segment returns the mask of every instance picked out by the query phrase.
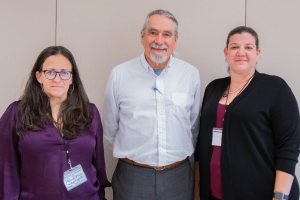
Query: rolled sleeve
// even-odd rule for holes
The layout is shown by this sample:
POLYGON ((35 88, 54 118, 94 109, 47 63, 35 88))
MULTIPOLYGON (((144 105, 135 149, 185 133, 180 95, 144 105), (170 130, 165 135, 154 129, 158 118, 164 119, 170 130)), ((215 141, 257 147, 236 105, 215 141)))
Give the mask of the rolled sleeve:
POLYGON ((298 161, 300 142, 300 128, 299 109, 295 98, 290 88, 286 85, 280 92, 277 97, 275 102, 272 107, 270 114, 270 118, 271 124, 272 129, 275 134, 276 148, 276 169, 294 175, 295 171, 296 164, 298 161))

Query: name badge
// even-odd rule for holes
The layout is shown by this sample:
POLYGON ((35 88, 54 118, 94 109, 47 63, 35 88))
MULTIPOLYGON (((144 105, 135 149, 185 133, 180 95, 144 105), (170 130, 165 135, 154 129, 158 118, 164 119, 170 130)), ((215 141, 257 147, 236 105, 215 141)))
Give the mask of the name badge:
POLYGON ((222 128, 213 128, 212 144, 214 146, 221 146, 222 140, 222 128))
POLYGON ((64 172, 64 185, 65 185, 67 190, 69 191, 83 183, 87 181, 86 175, 85 174, 80 164, 76 166, 75 167, 64 172))

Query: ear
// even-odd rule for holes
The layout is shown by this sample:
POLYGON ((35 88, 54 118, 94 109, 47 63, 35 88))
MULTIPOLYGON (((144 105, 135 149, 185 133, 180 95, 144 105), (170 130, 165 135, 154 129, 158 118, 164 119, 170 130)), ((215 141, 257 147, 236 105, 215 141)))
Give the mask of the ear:
POLYGON ((141 44, 144 45, 143 42, 143 31, 141 29, 141 44))
POLYGON ((228 53, 227 47, 224 48, 224 53, 225 57, 227 57, 227 53, 228 53))
POLYGON ((257 51, 257 62, 260 56, 261 50, 259 48, 257 51))
POLYGON ((35 75, 38 82, 41 83, 42 83, 42 74, 38 71, 36 71, 35 75))
POLYGON ((177 43, 179 36, 177 33, 177 37, 175 39, 174 49, 176 49, 177 43))

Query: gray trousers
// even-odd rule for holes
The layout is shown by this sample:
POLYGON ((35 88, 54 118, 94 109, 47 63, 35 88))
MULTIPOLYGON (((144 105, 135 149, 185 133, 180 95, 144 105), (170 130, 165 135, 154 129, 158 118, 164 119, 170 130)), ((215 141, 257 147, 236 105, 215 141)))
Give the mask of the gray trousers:
POLYGON ((193 200, 194 198, 193 192, 194 186, 194 175, 190 163, 188 159, 179 165, 172 168, 165 169, 160 171, 157 171, 154 169, 137 166, 132 165, 120 159, 119 160, 112 178, 113 198, 115 200, 193 200))

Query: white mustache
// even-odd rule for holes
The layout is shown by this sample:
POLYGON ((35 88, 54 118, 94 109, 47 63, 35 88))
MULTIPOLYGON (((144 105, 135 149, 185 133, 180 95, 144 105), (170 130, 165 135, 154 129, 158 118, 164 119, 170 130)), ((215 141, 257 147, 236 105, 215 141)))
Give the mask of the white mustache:
POLYGON ((155 43, 151 43, 149 46, 150 49, 155 48, 157 49, 168 50, 168 46, 165 44, 159 45, 155 43))

